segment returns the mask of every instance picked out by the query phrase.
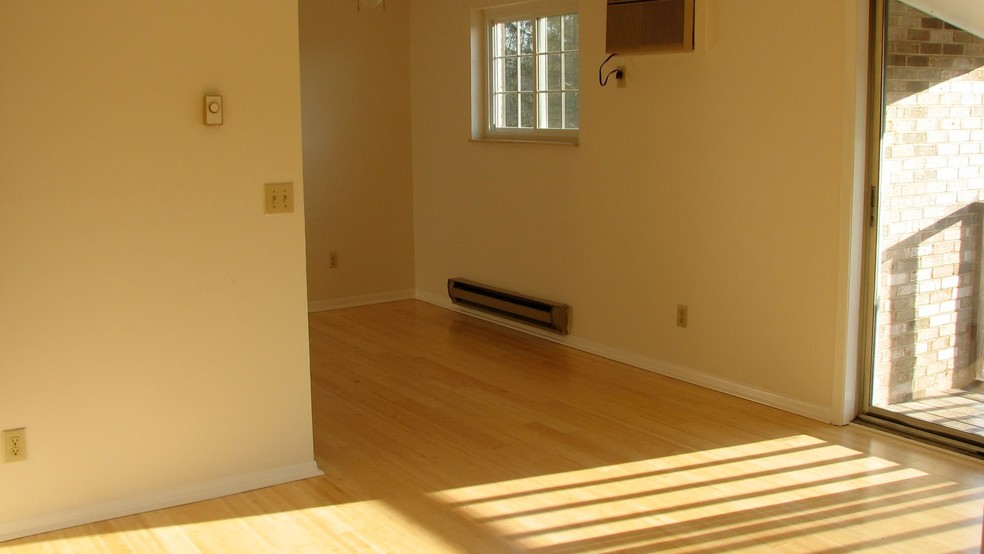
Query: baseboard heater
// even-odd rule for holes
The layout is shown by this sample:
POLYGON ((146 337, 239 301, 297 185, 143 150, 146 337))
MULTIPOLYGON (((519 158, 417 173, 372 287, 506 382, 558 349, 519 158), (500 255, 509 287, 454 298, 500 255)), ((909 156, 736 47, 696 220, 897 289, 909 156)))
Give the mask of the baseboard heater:
POLYGON ((568 305, 535 298, 457 278, 448 279, 448 294, 453 303, 563 334, 567 334, 569 329, 570 311, 568 305))

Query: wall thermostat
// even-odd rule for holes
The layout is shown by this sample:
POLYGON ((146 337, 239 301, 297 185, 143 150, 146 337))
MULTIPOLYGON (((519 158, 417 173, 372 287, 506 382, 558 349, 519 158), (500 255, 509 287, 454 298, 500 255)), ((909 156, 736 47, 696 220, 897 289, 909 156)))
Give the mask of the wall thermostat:
POLYGON ((204 123, 207 125, 222 125, 223 121, 223 105, 222 96, 204 96, 204 123))

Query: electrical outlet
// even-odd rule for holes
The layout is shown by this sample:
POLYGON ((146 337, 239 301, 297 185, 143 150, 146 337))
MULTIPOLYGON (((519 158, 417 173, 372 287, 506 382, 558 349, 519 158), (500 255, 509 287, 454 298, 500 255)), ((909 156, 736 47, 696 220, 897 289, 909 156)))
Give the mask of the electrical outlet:
POLYGON ((293 212, 294 207, 293 196, 293 182, 286 182, 284 183, 267 183, 264 185, 265 205, 265 214, 289 213, 293 212))
POLYGON ((688 326, 688 307, 685 305, 678 305, 677 308, 676 322, 678 327, 685 328, 688 326))
POLYGON ((4 447, 4 462, 8 463, 27 460, 26 439, 26 431, 24 427, 19 429, 3 430, 2 436, 4 447))
POLYGON ((622 65, 616 67, 616 73, 615 75, 617 84, 617 88, 626 88, 626 67, 622 65))
POLYGON ((338 267, 338 254, 335 252, 329 252, 328 257, 328 263, 329 269, 334 269, 338 267))

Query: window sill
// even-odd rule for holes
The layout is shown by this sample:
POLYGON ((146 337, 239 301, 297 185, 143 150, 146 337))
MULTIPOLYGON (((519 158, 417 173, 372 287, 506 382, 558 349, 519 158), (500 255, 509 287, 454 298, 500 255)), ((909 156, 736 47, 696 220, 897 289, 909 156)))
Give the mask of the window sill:
POLYGON ((484 143, 506 143, 529 144, 538 144, 568 146, 579 146, 579 138, 572 139, 555 137, 538 139, 526 138, 487 137, 470 138, 469 142, 484 143))

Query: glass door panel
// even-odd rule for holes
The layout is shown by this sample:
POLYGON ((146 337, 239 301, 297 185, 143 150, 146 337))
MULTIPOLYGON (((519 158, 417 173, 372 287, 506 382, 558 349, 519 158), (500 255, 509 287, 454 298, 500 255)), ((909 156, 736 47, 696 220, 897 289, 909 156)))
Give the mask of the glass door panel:
POLYGON ((984 353, 984 310, 980 309, 984 292, 982 266, 984 222, 984 39, 896 0, 886 0, 882 61, 882 115, 876 231, 874 345, 864 414, 977 449, 984 441, 984 383, 981 376, 984 353))

